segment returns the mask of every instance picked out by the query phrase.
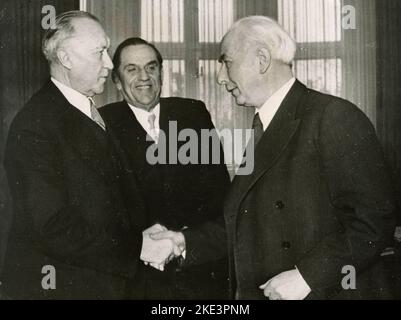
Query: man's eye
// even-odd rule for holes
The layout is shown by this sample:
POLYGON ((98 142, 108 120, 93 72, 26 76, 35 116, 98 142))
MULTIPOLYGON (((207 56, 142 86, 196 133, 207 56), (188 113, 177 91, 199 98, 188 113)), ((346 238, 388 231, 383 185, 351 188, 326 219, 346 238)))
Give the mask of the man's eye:
POLYGON ((130 72, 136 72, 137 70, 137 68, 136 67, 132 67, 127 69, 129 73, 130 72))
POLYGON ((153 72, 157 70, 157 66, 155 65, 151 65, 147 67, 147 70, 151 72, 153 72))

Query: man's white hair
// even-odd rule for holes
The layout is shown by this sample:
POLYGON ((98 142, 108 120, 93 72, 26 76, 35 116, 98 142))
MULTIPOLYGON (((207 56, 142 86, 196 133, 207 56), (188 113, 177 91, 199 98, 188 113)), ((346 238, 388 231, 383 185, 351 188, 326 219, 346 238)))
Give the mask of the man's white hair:
POLYGON ((91 14, 87 12, 81 11, 76 10, 63 13, 56 17, 55 22, 45 33, 42 42, 42 51, 46 58, 50 62, 57 62, 57 51, 61 45, 64 40, 73 36, 75 32, 73 24, 73 20, 77 18, 85 18, 93 20, 99 22, 97 18, 91 14))
POLYGON ((250 16, 240 19, 234 23, 226 34, 223 39, 229 35, 236 35, 235 39, 243 44, 258 44, 267 47, 273 59, 291 65, 296 53, 296 43, 290 36, 275 20, 265 16, 250 16))

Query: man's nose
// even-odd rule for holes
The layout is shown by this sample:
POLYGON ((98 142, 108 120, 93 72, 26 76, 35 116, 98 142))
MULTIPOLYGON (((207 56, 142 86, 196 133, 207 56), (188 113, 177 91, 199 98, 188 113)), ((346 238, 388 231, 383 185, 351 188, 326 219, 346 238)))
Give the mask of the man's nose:
POLYGON ((104 67, 110 70, 112 70, 114 66, 112 61, 108 53, 106 51, 104 55, 103 54, 104 59, 103 57, 104 63, 104 67))
POLYGON ((219 71, 217 75, 217 83, 220 85, 226 85, 228 82, 228 78, 227 71, 226 67, 224 63, 222 63, 222 64, 219 71))
POLYGON ((149 79, 149 75, 147 70, 145 69, 147 68, 141 68, 139 75, 140 80, 147 80, 149 79))

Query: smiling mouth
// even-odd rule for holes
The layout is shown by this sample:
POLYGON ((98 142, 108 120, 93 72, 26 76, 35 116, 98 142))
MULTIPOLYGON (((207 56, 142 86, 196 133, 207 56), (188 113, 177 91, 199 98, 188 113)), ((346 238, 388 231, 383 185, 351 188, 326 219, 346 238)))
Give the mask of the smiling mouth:
POLYGON ((138 85, 140 86, 136 86, 135 88, 140 90, 144 90, 152 88, 151 87, 151 85, 138 85))

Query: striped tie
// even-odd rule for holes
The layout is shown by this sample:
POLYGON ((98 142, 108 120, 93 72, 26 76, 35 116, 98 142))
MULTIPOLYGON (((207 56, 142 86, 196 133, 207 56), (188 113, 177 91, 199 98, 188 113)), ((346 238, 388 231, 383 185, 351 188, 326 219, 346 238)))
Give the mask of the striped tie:
POLYGON ((89 97, 88 100, 89 98, 90 103, 91 119, 97 123, 103 130, 107 130, 106 129, 105 123, 97 109, 94 102, 92 98, 89 97))
POLYGON ((157 144, 158 142, 158 136, 157 131, 155 127, 155 121, 156 117, 153 113, 149 115, 148 120, 150 132, 152 138, 157 144))

